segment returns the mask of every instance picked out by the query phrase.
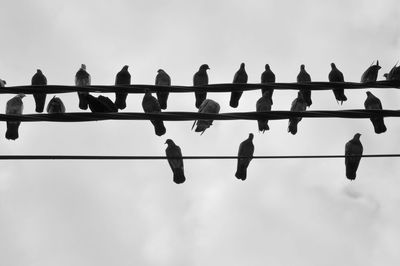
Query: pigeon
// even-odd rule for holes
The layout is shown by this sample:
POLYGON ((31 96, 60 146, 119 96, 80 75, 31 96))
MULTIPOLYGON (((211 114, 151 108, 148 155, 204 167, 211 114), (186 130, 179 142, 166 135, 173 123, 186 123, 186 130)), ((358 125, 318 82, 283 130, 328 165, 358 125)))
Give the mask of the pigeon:
MULTIPOLYGON (((304 63, 300 67, 300 71, 298 75, 297 76, 297 82, 300 83, 307 82, 311 82, 311 78, 309 74, 306 72, 304 63)), ((301 95, 302 93, 303 98, 309 108, 312 104, 311 95, 311 90, 308 88, 302 88, 304 89, 300 89, 301 95)))
MULTIPOLYGON (((33 93, 33 95, 35 102, 36 106, 35 111, 39 113, 42 113, 44 109, 46 97, 46 94, 44 93, 33 93)), ((46 78, 40 69, 37 69, 37 71, 32 78, 31 83, 32 86, 37 85, 47 85, 47 80, 46 78)))
MULTIPOLYGON (((331 70, 328 77, 330 82, 344 82, 344 77, 341 71, 337 69, 334 63, 331 63, 331 70)), ((342 105, 343 103, 343 101, 347 101, 347 98, 344 93, 344 88, 335 88, 337 89, 333 89, 333 92, 337 101, 339 102, 340 101, 342 105)))
MULTIPOLYGON (((199 113, 205 113, 218 114, 220 110, 220 106, 216 101, 209 99, 205 99, 201 105, 200 106, 198 110, 199 113)), ((192 129, 192 131, 194 127, 197 123, 197 128, 196 126, 195 132, 202 132, 201 135, 205 132, 205 130, 211 126, 213 121, 214 120, 195 120, 193 124, 192 129)))
MULTIPOLYGON (((61 99, 55 96, 50 100, 50 101, 47 106, 47 111, 49 114, 58 113, 65 113, 66 109, 61 99)), ((85 100, 87 103, 86 99, 85 100)))
MULTIPOLYGON (((161 112, 161 108, 159 103, 157 99, 153 97, 150 91, 146 90, 145 94, 142 101, 142 106, 145 113, 159 113, 161 112)), ((162 120, 150 120, 154 127, 155 133, 157 136, 161 136, 165 134, 166 133, 166 129, 162 120)))
MULTIPOLYGON (((167 86, 171 86, 171 81, 170 77, 163 69, 159 69, 155 81, 155 85, 167 86)), ((169 94, 169 92, 167 91, 157 91, 156 93, 158 101, 160 105, 161 109, 165 110, 166 108, 167 110, 167 101, 169 94)))
POLYGON ((0 87, 5 87, 6 83, 7 84, 5 80, 0 79, 0 87))
MULTIPOLYGON (((263 95, 256 103, 256 111, 258 112, 262 112, 271 111, 272 101, 270 95, 270 91, 268 90, 266 90, 263 95)), ((268 119, 259 119, 258 121, 258 125, 259 131, 264 133, 267 130, 269 130, 268 121, 268 119)))
MULTIPOLYGON (((304 99, 302 94, 300 90, 298 93, 298 97, 294 100, 293 100, 290 111, 300 112, 302 111, 306 111, 307 104, 304 99)), ((289 118, 288 132, 289 132, 294 135, 297 133, 297 127, 298 123, 302 120, 302 117, 293 117, 289 118)))
MULTIPOLYGON (((125 65, 120 72, 117 73, 115 81, 115 85, 119 86, 130 85, 131 81, 131 76, 128 70, 129 65, 125 65)), ((128 93, 124 92, 116 92, 115 105, 116 105, 118 109, 122 110, 126 108, 126 100, 128 93)))
MULTIPOLYGON (((248 79, 247 72, 246 74, 245 68, 245 64, 243 63, 241 63, 240 68, 235 74, 234 76, 233 83, 247 83, 248 79)), ((237 108, 239 103, 239 101, 243 93, 243 91, 237 90, 231 92, 230 102, 230 106, 234 108, 237 108)))
MULTIPOLYGON (((275 75, 271 70, 269 64, 266 64, 265 67, 265 71, 262 73, 261 78, 261 83, 264 84, 271 83, 275 83, 275 75)), ((269 91, 269 96, 271 103, 272 104, 273 104, 272 97, 274 90, 273 88, 262 88, 262 94, 263 96, 266 91, 269 91)))
MULTIPOLYGON (((9 100, 6 104, 6 114, 9 115, 21 115, 23 111, 23 104, 22 99, 26 96, 23 94, 18 94, 9 100)), ((12 140, 16 140, 19 137, 18 130, 21 123, 20 121, 7 121, 7 130, 5 135, 6 139, 12 140)))
MULTIPOLYGON (((364 103, 364 106, 366 110, 383 110, 382 105, 380 99, 375 96, 369 91, 366 92, 367 98, 364 103)), ((374 131, 378 134, 386 132, 387 129, 384 123, 384 119, 383 116, 379 115, 372 115, 370 119, 374 127, 374 131)))
POLYGON ((399 81, 400 79, 400 66, 397 66, 397 62, 394 67, 391 69, 389 73, 385 73, 383 76, 387 79, 385 80, 395 80, 399 81))
POLYGON ((248 139, 245 140, 240 144, 238 152, 238 157, 248 157, 246 158, 238 158, 237 165, 237 170, 235 174, 235 176, 239 179, 244 180, 242 181, 246 180, 247 174, 247 169, 251 160, 252 160, 254 152, 254 146, 252 141, 254 136, 252 133, 250 133, 248 139))
POLYGON ((180 147, 175 144, 171 139, 167 139, 165 143, 169 146, 166 149, 166 154, 168 161, 169 164, 173 172, 173 180, 176 184, 180 184, 184 183, 186 179, 184 173, 184 167, 183 163, 181 150, 180 147))
POLYGON ((346 177, 350 180, 354 180, 356 177, 356 172, 358 168, 361 158, 363 151, 363 147, 359 139, 361 135, 362 134, 356 133, 352 139, 346 143, 345 148, 345 156, 353 156, 351 157, 345 157, 346 175, 346 177))
MULTIPOLYGON (((91 78, 90 74, 86 71, 86 65, 81 63, 81 67, 77 72, 75 76, 75 85, 78 86, 83 87, 90 86, 91 84, 91 78)), ((87 110, 88 108, 88 104, 86 94, 87 96, 88 92, 79 92, 78 90, 79 104, 79 108, 83 110, 87 110)))
MULTIPOLYGON (((206 64, 202 64, 204 65, 201 65, 198 71, 198 72, 195 73, 193 77, 193 86, 209 85, 208 84, 209 80, 208 79, 207 69, 208 71, 210 69, 208 65, 206 64)), ((196 99, 195 104, 196 108, 199 108, 202 103, 206 98, 207 96, 207 92, 205 91, 203 92, 195 92, 195 97, 196 99)))
POLYGON ((373 64, 362 74, 361 81, 363 83, 369 82, 373 82, 377 81, 378 72, 381 68, 381 66, 379 66, 379 62, 377 59, 376 65, 373 65, 373 64))
POLYGON ((89 109, 94 113, 101 112, 109 113, 110 112, 118 112, 118 109, 116 105, 107 97, 101 95, 97 97, 97 98, 89 94, 86 95, 86 101, 87 99, 89 109))

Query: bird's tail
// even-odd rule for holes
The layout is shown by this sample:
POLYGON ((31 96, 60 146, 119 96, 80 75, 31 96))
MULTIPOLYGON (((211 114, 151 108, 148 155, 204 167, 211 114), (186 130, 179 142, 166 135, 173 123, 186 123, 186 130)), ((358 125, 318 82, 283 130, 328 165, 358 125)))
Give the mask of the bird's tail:
POLYGON ((207 96, 207 92, 195 92, 195 97, 196 99, 195 104, 196 108, 199 108, 200 106, 206 98, 207 96))
POLYGON ((7 130, 5 135, 6 139, 13 140, 19 139, 17 138, 19 137, 18 130, 21 122, 7 122, 7 130))
POLYGON ((118 109, 122 110, 126 108, 126 103, 127 95, 129 94, 125 93, 116 93, 115 104, 118 109))
POLYGON ((209 128, 212 123, 212 120, 199 120, 197 121, 197 125, 195 131, 196 132, 203 132, 208 128, 209 128))
POLYGON ((387 129, 384 123, 383 117, 378 117, 380 118, 371 118, 371 120, 373 124, 375 133, 378 134, 380 134, 386 132, 387 129))
POLYGON ((154 127, 155 133, 157 136, 161 136, 165 134, 166 133, 166 129, 164 125, 162 120, 151 120, 151 124, 152 123, 154 127))
POLYGON ((269 130, 268 121, 269 120, 258 120, 258 125, 259 131, 264 133, 265 131, 269 130))
POLYGON ((344 89, 333 89, 334 94, 337 101, 342 103, 340 104, 342 105, 344 101, 347 101, 347 98, 344 93, 344 89))
POLYGON ((82 110, 87 110, 88 108, 88 104, 87 97, 88 93, 86 92, 78 92, 79 102, 79 108, 82 110))
POLYGON ((235 91, 231 92, 230 102, 230 106, 234 108, 237 108, 239 104, 239 101, 243 93, 243 91, 235 91))
POLYGON ((165 110, 166 108, 167 110, 167 101, 169 94, 168 92, 158 92, 156 93, 161 109, 165 110))
POLYGON ((35 111, 39 113, 42 113, 44 109, 45 105, 46 95, 45 93, 35 93, 33 94, 36 106, 35 111))
POLYGON ((186 179, 184 175, 184 170, 181 168, 176 168, 178 169, 174 169, 173 174, 173 180, 176 184, 180 184, 184 183, 186 179))
POLYGON ((298 121, 294 119, 289 119, 288 132, 289 132, 294 135, 297 133, 297 129, 298 121))
POLYGON ((247 168, 245 167, 240 167, 238 164, 237 170, 235 174, 236 178, 237 178, 244 181, 245 179, 246 181, 247 173, 247 168))
POLYGON ((356 176, 356 170, 352 169, 351 167, 347 167, 346 170, 346 177, 350 180, 355 180, 356 176))

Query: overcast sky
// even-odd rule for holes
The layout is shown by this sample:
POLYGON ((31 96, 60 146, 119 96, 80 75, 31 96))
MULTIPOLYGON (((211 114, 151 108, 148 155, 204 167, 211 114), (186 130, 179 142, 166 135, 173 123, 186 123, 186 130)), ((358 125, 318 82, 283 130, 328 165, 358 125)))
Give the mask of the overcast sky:
MULTIPOLYGON (((303 160, 252 160, 248 170, 248 178, 245 182, 235 179, 236 161, 185 160, 186 183, 175 185, 167 161, 0 161, 0 264, 9 266, 158 265, 361 265, 400 265, 400 229, 399 158, 365 158, 361 161, 356 181, 350 182, 345 178, 344 158, 303 160)), ((39 67, 47 77, 49 84, 73 85, 75 73, 84 62, 94 84, 113 85, 116 73, 125 65, 129 65, 133 83, 152 84, 160 67, 170 74, 173 85, 191 85, 193 75, 201 64, 208 63, 210 83, 230 83, 241 62, 245 63, 250 82, 258 83, 265 64, 269 63, 279 82, 294 82, 303 63, 314 81, 327 81, 331 61, 335 62, 347 81, 359 81, 362 73, 373 61, 379 59, 382 66, 379 79, 400 59, 400 4, 399 0, 295 1, 282 0, 250 1, 207 0, 137 1, 120 0, 106 1, 2 0, 0 20, 0 76, 10 86, 29 84, 32 76, 39 67)), ((165 155, 165 139, 171 138, 180 146, 184 155, 237 155, 238 144, 254 132, 255 155, 344 154, 344 144, 359 131, 365 154, 399 153, 400 120, 396 118, 385 119, 388 131, 376 136, 369 120, 332 119, 302 119, 296 136, 287 133, 287 121, 272 121, 268 133, 258 133, 256 121, 216 121, 202 136, 190 130, 192 122, 166 122, 167 134, 161 137, 156 136, 149 121, 116 121, 73 123, 21 123, 19 140, 10 141, 0 137, 0 154, 165 155)), ((349 100, 339 107, 332 92, 313 92, 311 110, 336 110, 362 108, 366 97, 365 90, 345 91, 349 100)), ((215 93, 208 96, 221 104, 221 112, 253 111, 261 91, 244 92, 237 110, 229 107, 229 94, 215 93)), ((194 94, 170 94, 168 106, 170 111, 195 111, 194 94)), ((380 98, 385 109, 399 109, 400 96, 395 89, 381 90, 370 90, 380 98)), ((275 91, 273 110, 288 110, 297 91, 275 91)), ((77 94, 61 94, 68 112, 79 111, 77 94)), ((125 111, 141 111, 142 95, 130 94, 125 111)), ((24 98, 24 113, 34 113, 34 98, 30 95, 24 98)), ((1 94, 0 106, 4 111, 6 101, 13 96, 1 94)), ((4 136, 6 126, 0 126, 4 136)))

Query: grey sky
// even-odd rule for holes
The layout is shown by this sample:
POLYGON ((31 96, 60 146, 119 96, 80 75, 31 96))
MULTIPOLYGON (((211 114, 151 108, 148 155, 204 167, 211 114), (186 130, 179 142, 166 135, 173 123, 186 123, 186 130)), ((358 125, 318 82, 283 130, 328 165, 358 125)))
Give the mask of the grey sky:
MULTIPOLYGON (((399 160, 382 158, 361 160, 355 183, 345 179, 344 160, 252 160, 244 183, 234 177, 236 162, 232 161, 185 160, 186 183, 179 186, 172 183, 172 174, 166 161, 122 161, 114 162, 84 161, 0 161, 0 265, 18 266, 83 265, 358 265, 399 265, 400 223, 399 160)), ((129 65, 133 83, 153 84, 158 69, 163 68, 170 76, 174 85, 191 85, 193 75, 203 63, 208 63, 210 83, 231 82, 241 62, 245 62, 250 82, 259 82, 265 64, 269 63, 279 82, 294 82, 302 63, 314 81, 326 81, 332 61, 343 72, 346 81, 357 81, 373 60, 379 59, 382 66, 379 78, 399 60, 400 40, 400 4, 397 0, 301 1, 76 1, 12 1, 2 0, 0 22, 0 76, 9 86, 29 84, 37 68, 42 69, 50 84, 73 84, 75 74, 81 63, 85 63, 94 84, 113 84, 116 74, 124 64, 129 65)), ((116 121, 81 123, 21 123, 19 140, 10 141, 0 137, 1 154, 164 155, 166 138, 171 138, 180 146, 184 155, 236 155, 239 143, 254 132, 255 155, 313 154, 343 154, 345 143, 360 131, 365 153, 399 153, 400 120, 395 118, 386 119, 387 133, 376 135, 369 120, 332 119, 302 119, 296 136, 287 133, 287 121, 272 121, 268 133, 259 134, 256 121, 217 121, 202 136, 190 130, 192 122, 166 122, 167 134, 160 138, 155 135, 150 121, 116 121)), ((362 108, 366 97, 364 89, 345 93, 349 100, 341 106, 337 105, 332 92, 313 92, 311 110, 334 110, 362 108)), ((168 110, 195 111, 193 94, 170 94, 168 110)), ((400 97, 396 90, 372 90, 387 109, 399 109, 400 97)), ((275 91, 273 110, 288 110, 296 91, 275 91)), ((253 111, 261 92, 244 92, 237 111, 253 111)), ((61 94, 68 112, 79 111, 77 94, 61 94)), ((229 107, 229 93, 208 95, 221 104, 221 112, 236 111, 229 107)), ((127 111, 141 111, 142 95, 128 95, 127 111)), ((24 97, 25 113, 34 113, 33 96, 24 97)), ((6 101, 13 95, 0 95, 0 106, 4 111, 6 101)))

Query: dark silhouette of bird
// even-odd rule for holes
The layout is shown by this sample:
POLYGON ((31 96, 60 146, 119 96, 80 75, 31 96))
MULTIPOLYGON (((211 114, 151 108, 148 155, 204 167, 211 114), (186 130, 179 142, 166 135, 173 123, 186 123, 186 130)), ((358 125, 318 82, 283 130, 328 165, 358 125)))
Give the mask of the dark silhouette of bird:
MULTIPOLYGON (((298 75, 297 76, 297 81, 298 83, 311 82, 311 78, 310 76, 305 69, 305 65, 303 63, 300 67, 300 71, 298 75)), ((308 107, 312 105, 311 95, 311 91, 310 88, 303 88, 299 90, 301 92, 302 96, 308 107)))
POLYGON ((383 76, 387 79, 385 80, 395 80, 399 81, 400 79, 400 66, 397 66, 397 62, 392 69, 391 69, 389 73, 385 73, 383 76))
MULTIPOLYGON (((50 101, 47 106, 47 111, 49 114, 58 113, 65 113, 66 109, 61 99, 55 96, 50 100, 50 101)), ((86 102, 86 99, 85 100, 86 102)))
POLYGON ((377 59, 375 66, 372 62, 372 65, 362 74, 361 81, 363 83, 370 82, 374 82, 376 81, 378 76, 378 72, 381 68, 381 66, 379 66, 379 62, 377 59))
MULTIPOLYGON (((44 93, 33 93, 33 95, 35 102, 36 106, 35 111, 39 113, 42 113, 44 109, 46 97, 46 94, 44 93)), ((43 85, 47 85, 47 80, 46 78, 40 69, 37 69, 37 71, 33 76, 31 81, 31 85, 37 85, 41 86, 43 85)))
POLYGON ((6 83, 7 84, 5 80, 0 79, 0 87, 5 87, 6 83))
MULTIPOLYGON (((146 90, 145 94, 142 101, 142 106, 145 113, 160 113, 161 109, 160 105, 158 101, 155 97, 153 97, 150 91, 146 90)), ((164 125, 163 120, 150 120, 154 127, 155 133, 157 136, 161 136, 165 134, 166 133, 166 129, 164 125)))
MULTIPOLYGON (((216 101, 209 99, 205 99, 201 105, 200 106, 198 110, 199 113, 205 113, 218 114, 220 110, 220 106, 216 101)), ((205 131, 205 130, 211 126, 213 121, 214 120, 195 120, 193 124, 192 129, 193 131, 194 126, 197 125, 195 131, 196 132, 201 132, 201 136, 205 131)))
MULTIPOLYGON (((331 63, 331 70, 328 77, 330 82, 344 82, 344 78, 343 73, 339 70, 337 68, 335 64, 333 63, 331 63)), ((343 103, 343 101, 347 101, 347 98, 344 93, 344 88, 340 87, 333 89, 333 92, 337 101, 337 102, 341 102, 342 105, 343 103)))
MULTIPOLYGON (((77 72, 75 76, 75 85, 81 87, 91 86, 91 78, 90 74, 86 71, 86 65, 82 63, 80 68, 77 72)), ((87 110, 88 108, 88 104, 86 94, 87 96, 88 92, 81 92, 77 92, 79 99, 79 108, 83 110, 87 110)))
POLYGON ((112 101, 112 100, 107 97, 101 95, 97 97, 95 97, 87 93, 86 98, 89 108, 93 113, 102 112, 110 113, 111 112, 118 112, 118 108, 116 106, 112 101))
POLYGON ((361 158, 363 151, 363 147, 360 141, 360 138, 361 134, 357 133, 356 133, 352 139, 346 143, 345 148, 345 155, 346 177, 350 180, 354 180, 356 177, 356 172, 358 168, 361 158))
POLYGON ((239 179, 244 180, 242 181, 246 180, 247 174, 247 169, 251 160, 252 160, 254 152, 254 145, 252 141, 254 136, 251 132, 248 138, 242 142, 239 146, 238 155, 238 157, 247 157, 245 158, 238 158, 237 163, 237 170, 235 174, 235 176, 239 179))
MULTIPOLYGON (((305 111, 306 111, 307 104, 304 99, 303 96, 303 95, 299 90, 297 98, 294 100, 293 100, 290 111, 298 112, 305 111)), ((290 119, 289 117, 288 132, 289 132, 294 135, 297 133, 297 128, 298 124, 302 119, 302 117, 291 117, 290 119)))
MULTIPOLYGON (((275 83, 276 80, 275 75, 270 68, 269 64, 266 64, 265 67, 265 71, 262 73, 261 78, 261 82, 262 84, 275 83)), ((270 98, 271 104, 273 104, 272 95, 273 97, 274 88, 270 87, 272 88, 262 88, 262 96, 267 90, 269 92, 269 96, 270 98)))
MULTIPOLYGON (((6 106, 6 112, 4 112, 8 115, 22 115, 23 109, 23 104, 22 99, 26 96, 23 94, 19 94, 7 101, 6 106)), ((5 135, 6 139, 13 140, 14 140, 18 139, 19 135, 18 130, 21 123, 20 121, 7 121, 7 130, 5 135)))
POLYGON ((180 147, 175 144, 171 139, 167 139, 165 143, 169 146, 166 149, 166 157, 167 155, 168 162, 173 172, 173 180, 176 184, 180 184, 184 183, 186 179, 184 173, 184 168, 181 150, 180 147))
MULTIPOLYGON (((208 70, 210 69, 208 65, 206 64, 202 64, 204 65, 201 65, 198 71, 198 72, 195 73, 193 77, 193 86, 195 86, 208 85, 209 81, 207 71, 208 70)), ((206 98, 207 97, 207 93, 206 91, 202 92, 196 91, 195 94, 195 100, 196 98, 195 104, 196 108, 199 108, 202 103, 206 98)))
MULTIPOLYGON (((164 86, 171 86, 171 79, 169 75, 162 69, 159 69, 155 81, 155 85, 164 86)), ((157 91, 156 93, 158 101, 160 105, 161 109, 165 110, 166 108, 167 110, 167 102, 169 94, 169 92, 167 91, 157 91)))
MULTIPOLYGON (((367 98, 364 103, 364 106, 366 110, 383 110, 382 105, 380 99, 375 96, 369 91, 366 92, 367 98)), ((370 119, 374 127, 374 131, 378 134, 386 132, 387 129, 384 123, 384 117, 380 115, 372 115, 370 119)))
MULTIPOLYGON (((235 73, 233 81, 234 84, 247 83, 248 80, 248 76, 245 70, 245 64, 243 63, 241 63, 239 70, 235 73)), ((230 106, 234 108, 237 108, 239 103, 239 101, 243 93, 244 92, 239 89, 231 92, 230 102, 230 106)))
MULTIPOLYGON (((270 91, 266 90, 261 98, 258 99, 256 103, 256 111, 258 112, 262 112, 271 111, 272 101, 270 96, 269 95, 270 91)), ((259 131, 264 133, 267 130, 269 130, 268 121, 268 119, 258 119, 258 125, 259 131)))
MULTIPOLYGON (((115 85, 119 86, 123 86, 130 85, 131 83, 131 76, 128 70, 129 65, 125 65, 122 69, 122 70, 117 73, 115 81, 115 85)), ((118 109, 122 110, 126 108, 126 101, 128 93, 124 92, 116 92, 115 105, 116 105, 118 109)))

